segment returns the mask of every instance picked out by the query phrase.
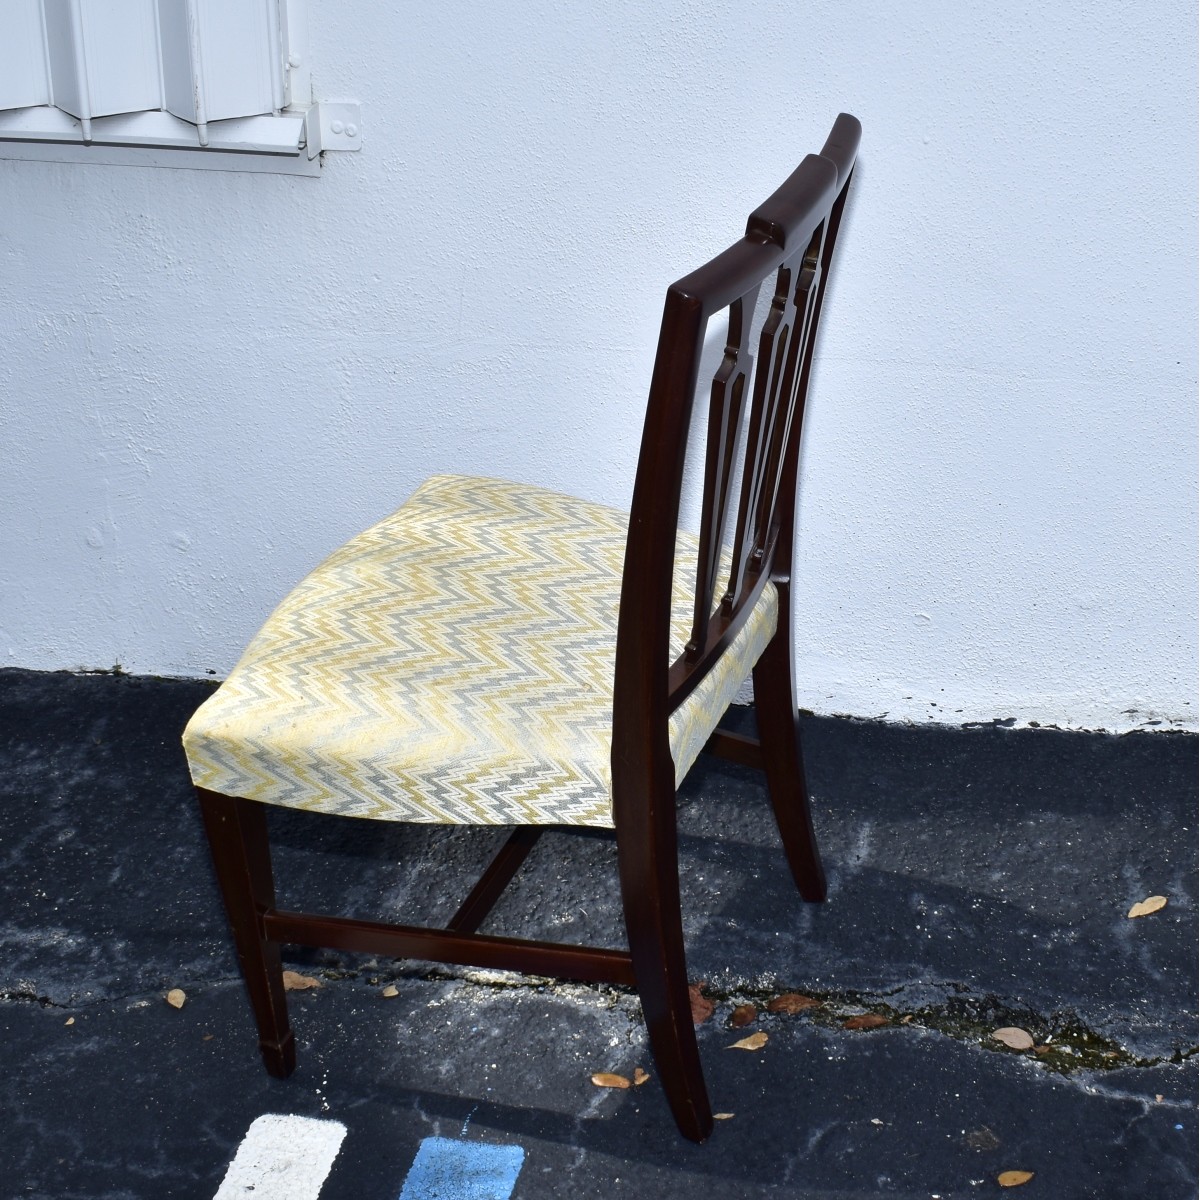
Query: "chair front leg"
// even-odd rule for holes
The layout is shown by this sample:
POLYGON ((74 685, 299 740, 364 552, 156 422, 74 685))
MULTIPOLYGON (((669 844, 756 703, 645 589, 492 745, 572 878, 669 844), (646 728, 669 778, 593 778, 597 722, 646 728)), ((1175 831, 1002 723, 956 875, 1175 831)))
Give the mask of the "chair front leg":
POLYGON ((674 779, 656 790, 647 785, 645 795, 616 797, 616 810, 627 818, 617 823, 617 849, 625 922, 637 986, 648 1031, 650 1047, 674 1120, 685 1137, 700 1143, 712 1132, 713 1118, 701 1066, 689 997, 682 927, 676 838, 674 779))
POLYGON ((754 668, 753 679, 755 706, 759 736, 770 798, 793 879, 805 901, 823 902, 827 895, 827 884, 813 828, 804 768, 794 678, 794 656, 791 629, 789 588, 779 583, 779 624, 775 635, 754 668))
POLYGON ((259 1033, 259 1044, 268 1073, 278 1078, 287 1078, 296 1066, 295 1038, 288 1023, 279 944, 263 937, 261 916, 276 905, 264 806, 256 802, 196 789, 219 883, 259 1033))

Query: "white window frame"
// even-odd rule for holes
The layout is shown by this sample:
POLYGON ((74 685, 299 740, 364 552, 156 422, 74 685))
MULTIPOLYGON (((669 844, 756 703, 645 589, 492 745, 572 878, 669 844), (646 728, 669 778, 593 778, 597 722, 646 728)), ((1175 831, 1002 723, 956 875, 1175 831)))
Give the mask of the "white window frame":
POLYGON ((361 131, 357 105, 312 103, 305 0, 50 0, 0 0, 0 106, 0 144, 0 158, 179 167, 319 175, 322 149, 360 149, 361 131))

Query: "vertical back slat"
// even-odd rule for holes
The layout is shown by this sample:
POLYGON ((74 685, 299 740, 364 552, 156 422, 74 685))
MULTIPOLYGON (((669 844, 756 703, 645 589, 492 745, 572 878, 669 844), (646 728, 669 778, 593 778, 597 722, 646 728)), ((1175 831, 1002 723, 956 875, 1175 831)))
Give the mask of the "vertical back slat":
MULTIPOLYGON (((803 350, 804 355, 797 384, 797 401, 793 424, 786 446, 780 480, 779 510, 781 517, 775 554, 789 571, 792 560, 798 478, 799 450, 817 332, 820 324, 823 300, 830 273, 831 264, 852 175, 853 153, 848 167, 840 179, 841 186, 824 226, 815 275, 808 290, 808 304, 811 308, 808 333, 803 350)), ((836 126, 823 151, 840 161, 844 147, 838 144, 840 128, 836 126)), ((856 135, 852 144, 857 145, 856 135)))
POLYGON ((794 372, 795 360, 790 345, 796 317, 792 285, 793 267, 786 263, 779 269, 770 311, 762 329, 744 463, 736 533, 728 587, 724 602, 727 610, 736 604, 741 594, 748 572, 761 556, 761 533, 757 524, 762 493, 782 400, 786 393, 789 373, 794 372))
POLYGON ((763 552, 772 541, 779 524, 777 507, 786 451, 790 445, 793 426, 802 421, 804 392, 807 385, 807 372, 798 368, 798 364, 806 363, 815 328, 814 316, 820 277, 820 256, 824 230, 824 225, 815 232, 798 270, 793 300, 795 318, 788 346, 788 368, 782 381, 781 411, 782 419, 776 422, 753 526, 758 532, 754 553, 763 552))
POLYGON ((729 326, 723 360, 712 380, 707 426, 705 472, 693 626, 686 652, 694 657, 705 644, 714 605, 722 549, 733 490, 733 463, 741 427, 746 388, 754 369, 754 361, 748 346, 751 323, 759 291, 757 285, 752 291, 734 301, 728 311, 729 326))

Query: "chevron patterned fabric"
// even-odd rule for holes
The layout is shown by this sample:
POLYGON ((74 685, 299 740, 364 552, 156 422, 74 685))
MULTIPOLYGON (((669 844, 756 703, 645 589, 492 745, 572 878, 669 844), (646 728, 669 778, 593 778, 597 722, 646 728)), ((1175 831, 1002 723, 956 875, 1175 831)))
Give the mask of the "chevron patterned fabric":
MULTIPOLYGON (((536 487, 483 478, 440 476, 428 480, 398 511, 340 548, 294 589, 267 621, 224 684, 196 711, 183 738, 193 781, 207 790, 287 806, 377 819, 465 824, 559 824, 612 826, 610 753, 615 645, 627 514, 536 487)), ((732 647, 670 719, 670 742, 679 782, 776 630, 778 594, 769 584, 732 647)), ((689 636, 696 538, 680 533, 673 603, 674 654, 689 636)))

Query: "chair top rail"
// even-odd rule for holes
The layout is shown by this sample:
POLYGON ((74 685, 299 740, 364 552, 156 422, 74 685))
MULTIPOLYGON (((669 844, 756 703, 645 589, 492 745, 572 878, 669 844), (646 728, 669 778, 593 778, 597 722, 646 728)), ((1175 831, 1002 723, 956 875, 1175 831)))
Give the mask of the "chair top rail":
POLYGON ((722 310, 746 293, 801 245, 806 245, 817 225, 824 219, 834 199, 847 182, 855 160, 861 136, 861 124, 852 115, 840 113, 819 155, 808 155, 777 190, 750 214, 744 238, 673 284, 669 291, 699 302, 706 318, 722 310), (774 259, 752 250, 755 241, 778 248, 774 259))
POLYGON ((701 267, 672 284, 667 293, 686 307, 696 306, 705 321, 745 295, 806 243, 828 212, 837 193, 838 175, 836 165, 818 155, 808 155, 776 193, 750 216, 744 237, 701 267))
MULTIPOLYGON (((803 175, 807 169, 803 164, 765 201, 754 210, 747 223, 747 234, 760 236, 790 250, 805 238, 804 229, 809 227, 806 205, 810 197, 803 175)), ((861 136, 861 124, 852 115, 842 113, 838 116, 818 157, 833 163, 836 173, 834 184, 835 192, 840 192, 847 182, 855 160, 861 136)))

